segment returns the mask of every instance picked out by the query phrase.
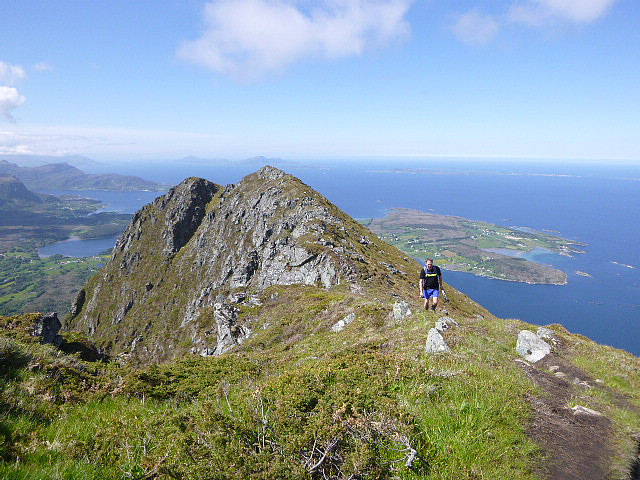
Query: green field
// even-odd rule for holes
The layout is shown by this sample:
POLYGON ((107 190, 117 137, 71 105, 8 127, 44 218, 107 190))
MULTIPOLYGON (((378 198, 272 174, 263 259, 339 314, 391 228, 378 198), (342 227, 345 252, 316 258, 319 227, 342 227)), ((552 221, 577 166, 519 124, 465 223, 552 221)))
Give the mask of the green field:
POLYGON ((98 256, 82 258, 72 258, 56 255, 46 258, 39 258, 36 247, 31 242, 12 248, 9 252, 0 255, 0 315, 10 315, 21 312, 38 311, 46 311, 67 312, 81 286, 109 259, 109 252, 98 256))

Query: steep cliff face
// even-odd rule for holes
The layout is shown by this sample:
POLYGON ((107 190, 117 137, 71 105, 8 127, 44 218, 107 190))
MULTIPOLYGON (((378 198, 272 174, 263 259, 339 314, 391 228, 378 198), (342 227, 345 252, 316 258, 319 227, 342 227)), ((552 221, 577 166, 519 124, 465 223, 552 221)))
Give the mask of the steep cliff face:
POLYGON ((275 285, 307 285, 325 289, 339 286, 363 293, 371 288, 382 289, 389 297, 415 295, 408 272, 414 273, 418 267, 414 260, 380 240, 322 196, 296 178, 272 167, 265 167, 236 184, 223 187, 202 179, 190 178, 134 215, 130 226, 117 243, 112 258, 106 267, 88 283, 80 293, 65 327, 85 331, 112 354, 124 353, 144 362, 166 360, 189 351, 203 355, 222 353, 240 343, 251 334, 251 327, 238 319, 237 303, 260 303, 260 293, 275 285))

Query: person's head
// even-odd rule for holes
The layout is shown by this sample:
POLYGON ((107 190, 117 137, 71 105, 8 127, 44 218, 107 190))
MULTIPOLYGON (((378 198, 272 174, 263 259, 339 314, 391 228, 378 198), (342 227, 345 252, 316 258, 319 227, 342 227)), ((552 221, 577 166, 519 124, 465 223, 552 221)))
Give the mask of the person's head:
POLYGON ((433 259, 431 258, 427 258, 425 264, 426 265, 428 269, 432 269, 433 265, 433 259))

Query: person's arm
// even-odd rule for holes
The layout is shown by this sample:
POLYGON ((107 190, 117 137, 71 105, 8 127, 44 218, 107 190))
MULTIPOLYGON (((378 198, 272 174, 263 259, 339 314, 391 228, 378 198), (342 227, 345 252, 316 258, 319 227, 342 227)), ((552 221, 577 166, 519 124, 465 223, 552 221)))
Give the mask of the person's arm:
POLYGON ((443 290, 442 285, 442 275, 441 270, 438 266, 438 272, 439 290, 441 291, 443 290))
POLYGON ((424 278, 420 278, 419 283, 420 292, 419 293, 420 297, 423 297, 424 295, 424 284, 425 280, 424 278))

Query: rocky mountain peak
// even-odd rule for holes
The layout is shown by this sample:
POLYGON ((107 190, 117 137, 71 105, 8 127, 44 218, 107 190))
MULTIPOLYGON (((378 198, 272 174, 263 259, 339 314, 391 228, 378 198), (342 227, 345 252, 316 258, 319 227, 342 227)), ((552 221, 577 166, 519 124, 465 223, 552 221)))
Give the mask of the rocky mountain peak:
POLYGON ((277 168, 267 165, 256 172, 256 175, 261 178, 275 180, 281 178, 286 175, 285 172, 277 168))
POLYGON ((135 214, 128 229, 118 241, 110 261, 82 290, 67 323, 67 328, 79 329, 104 340, 104 345, 116 353, 133 353, 146 361, 172 358, 185 350, 201 354, 220 353, 240 342, 250 331, 239 324, 233 305, 239 299, 251 299, 272 286, 308 285, 324 289, 346 284, 358 290, 381 285, 390 292, 410 291, 406 272, 415 269, 415 261, 383 242, 317 192, 296 178, 274 167, 266 166, 235 184, 224 187, 200 178, 189 178, 135 214))

